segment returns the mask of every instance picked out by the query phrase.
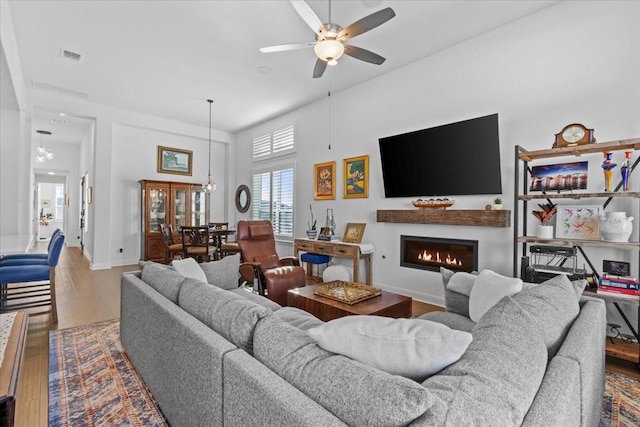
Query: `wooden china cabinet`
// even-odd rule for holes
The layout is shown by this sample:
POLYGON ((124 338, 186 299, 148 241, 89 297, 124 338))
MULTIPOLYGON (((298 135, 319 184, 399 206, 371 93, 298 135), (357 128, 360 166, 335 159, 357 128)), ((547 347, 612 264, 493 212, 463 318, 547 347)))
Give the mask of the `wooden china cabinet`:
POLYGON ((160 227, 163 223, 170 225, 174 233, 178 233, 182 226, 193 226, 204 225, 208 223, 209 212, 206 194, 201 184, 177 182, 145 180, 140 180, 141 198, 141 260, 146 260, 158 262, 165 262, 165 248, 160 227))

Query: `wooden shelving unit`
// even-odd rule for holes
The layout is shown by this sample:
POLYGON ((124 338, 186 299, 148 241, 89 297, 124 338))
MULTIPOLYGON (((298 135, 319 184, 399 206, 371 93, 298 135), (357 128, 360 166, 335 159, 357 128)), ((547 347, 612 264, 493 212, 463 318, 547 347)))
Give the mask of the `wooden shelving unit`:
POLYGON ((377 210, 377 222, 396 223, 429 224, 496 227, 511 227, 511 210, 462 210, 440 209, 414 209, 412 210, 377 210))

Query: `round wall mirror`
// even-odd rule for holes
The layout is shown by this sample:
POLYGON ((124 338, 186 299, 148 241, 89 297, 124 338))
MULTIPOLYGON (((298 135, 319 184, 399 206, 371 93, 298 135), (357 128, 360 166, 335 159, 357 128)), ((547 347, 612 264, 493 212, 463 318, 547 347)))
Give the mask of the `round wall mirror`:
POLYGON ((251 202, 251 196, 250 189, 245 185, 241 185, 237 188, 235 199, 237 210, 242 213, 247 212, 250 206, 251 202))

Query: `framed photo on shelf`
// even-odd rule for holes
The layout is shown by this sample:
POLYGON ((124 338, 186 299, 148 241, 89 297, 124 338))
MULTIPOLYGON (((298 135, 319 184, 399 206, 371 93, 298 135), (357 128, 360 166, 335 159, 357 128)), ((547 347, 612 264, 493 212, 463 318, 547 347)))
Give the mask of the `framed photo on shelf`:
POLYGON ((369 187, 368 183, 369 173, 369 155, 364 155, 362 156, 348 158, 343 160, 344 185, 343 198, 347 199, 352 198, 368 198, 369 187))
POLYGON ((577 162, 535 166, 531 170, 531 174, 530 191, 561 192, 561 191, 582 190, 587 189, 588 161, 577 162))
POLYGON ((349 243, 361 243, 363 236, 366 224, 364 223, 348 223, 345 229, 344 235, 342 241, 349 243))
POLYGON ((599 216, 601 207, 596 205, 592 206, 579 205, 575 206, 571 205, 561 206, 559 205, 557 209, 556 238, 587 240, 600 240, 600 230, 599 228, 600 220, 599 216))
POLYGON ((167 147, 163 146, 158 146, 157 161, 157 172, 161 173, 182 175, 191 176, 192 174, 192 167, 193 151, 167 147))
POLYGON ((333 200, 336 198, 335 185, 336 163, 335 161, 320 163, 314 165, 314 200, 333 200))

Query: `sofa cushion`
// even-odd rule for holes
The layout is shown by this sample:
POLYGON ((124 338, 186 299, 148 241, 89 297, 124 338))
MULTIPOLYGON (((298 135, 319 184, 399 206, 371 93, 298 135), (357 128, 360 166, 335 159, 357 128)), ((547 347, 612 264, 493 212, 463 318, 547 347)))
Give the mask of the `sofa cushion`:
POLYGON ((473 338, 470 333, 451 329, 443 324, 421 319, 396 319, 378 316, 363 316, 348 316, 332 320, 316 328, 311 329, 307 332, 324 350, 344 355, 373 367, 389 373, 421 381, 446 367, 460 358, 473 338))
POLYGON ((419 384, 406 378, 391 375, 343 356, 333 354, 322 349, 316 343, 306 332, 287 324, 274 315, 261 319, 256 328, 254 338, 254 354, 257 359, 301 391, 349 425, 372 425, 387 426, 406 425, 426 411, 432 406, 434 399, 430 392, 419 384))
POLYGON ((440 270, 443 284, 445 291, 445 305, 448 312, 459 314, 468 318, 469 316, 469 296, 474 283, 477 276, 463 272, 457 272, 441 267, 440 270))
POLYGON ((142 268, 141 279, 166 298, 173 302, 174 304, 178 304, 178 299, 180 288, 186 277, 182 275, 164 265, 153 262, 146 262, 142 268))
POLYGON ((193 278, 199 280, 203 282, 207 282, 207 278, 203 270, 198 264, 195 259, 189 257, 184 259, 178 260, 173 260, 171 264, 175 269, 179 273, 186 277, 193 278))
POLYGON ((239 271, 240 261, 240 253, 227 256, 217 261, 206 262, 199 264, 206 277, 206 282, 224 289, 234 289, 238 288, 239 271))
POLYGON ((522 290, 522 280, 517 278, 511 278, 500 275, 490 270, 482 270, 475 280, 469 296, 469 316, 472 321, 478 322, 485 313, 505 296, 510 296, 522 290))
POLYGON ((281 309, 281 305, 265 297, 253 292, 253 291, 243 287, 228 290, 228 292, 238 295, 250 301, 254 302, 275 312, 280 309, 281 309))
POLYGON ((549 280, 529 288, 512 297, 529 315, 541 334, 549 353, 549 357, 553 357, 562 343, 567 332, 578 315, 580 310, 574 286, 565 275, 559 275, 549 280))
POLYGON ((259 320, 269 314, 272 311, 242 297, 203 282, 189 278, 182 284, 179 295, 179 305, 186 311, 234 344, 251 354, 253 353, 253 335, 255 327, 259 320))
POLYGON ((304 331, 323 325, 325 323, 313 315, 301 309, 293 307, 284 307, 274 313, 274 314, 286 323, 304 331))
POLYGON ((423 314, 417 318, 420 319, 427 320, 440 323, 447 326, 452 329, 468 332, 471 332, 475 325, 477 324, 467 317, 456 313, 438 311, 434 311, 423 314))
POLYGON ((510 297, 505 297, 485 314, 473 330, 473 340, 459 361, 446 368, 437 375, 432 376, 422 383, 437 397, 434 406, 420 420, 423 425, 470 425, 495 426, 520 425, 532 402, 542 381, 547 365, 547 350, 538 332, 538 326, 526 311, 510 297))

